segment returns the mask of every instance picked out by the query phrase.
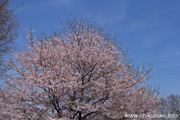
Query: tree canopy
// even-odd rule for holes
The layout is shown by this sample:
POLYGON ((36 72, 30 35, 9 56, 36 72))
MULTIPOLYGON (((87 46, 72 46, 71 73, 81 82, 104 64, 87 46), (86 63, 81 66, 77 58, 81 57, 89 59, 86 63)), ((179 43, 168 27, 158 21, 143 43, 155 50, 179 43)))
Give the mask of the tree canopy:
POLYGON ((112 120, 127 119, 124 114, 137 113, 135 114, 146 113, 154 113, 158 111, 158 107, 155 106, 159 101, 156 94, 147 90, 147 87, 143 84, 147 79, 148 73, 144 73, 140 70, 137 72, 132 72, 131 65, 127 64, 127 57, 115 46, 111 40, 106 39, 104 32, 98 30, 90 24, 80 21, 74 21, 71 26, 67 26, 67 31, 57 36, 51 37, 44 39, 33 38, 31 32, 27 34, 27 39, 30 43, 29 45, 25 45, 26 51, 15 54, 15 59, 11 61, 14 72, 8 76, 6 82, 10 86, 1 93, 0 114, 5 119, 11 118, 18 119, 37 119, 41 120, 52 119, 66 119, 89 120, 103 120, 105 119, 112 120))

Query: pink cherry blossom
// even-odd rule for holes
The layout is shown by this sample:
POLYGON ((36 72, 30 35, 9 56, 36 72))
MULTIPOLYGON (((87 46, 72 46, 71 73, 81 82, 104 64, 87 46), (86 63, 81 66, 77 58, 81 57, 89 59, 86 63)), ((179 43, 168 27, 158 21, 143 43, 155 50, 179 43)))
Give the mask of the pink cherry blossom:
POLYGON ((8 119, 25 119, 38 120, 36 119, 61 120, 74 119, 83 120, 88 119, 93 120, 98 120, 107 118, 110 119, 119 119, 124 118, 124 114, 129 113, 154 113, 158 111, 158 108, 154 107, 159 101, 156 95, 149 92, 144 84, 147 74, 142 74, 140 71, 137 73, 130 70, 131 65, 127 66, 126 63, 127 58, 118 49, 113 43, 109 41, 99 32, 89 26, 84 26, 81 24, 75 29, 71 28, 66 34, 38 42, 27 33, 27 38, 30 42, 30 45, 26 45, 26 51, 15 54, 15 60, 10 61, 14 68, 14 72, 8 76, 7 81, 9 86, 8 90, 4 88, 3 99, 0 99, 0 115, 8 119))

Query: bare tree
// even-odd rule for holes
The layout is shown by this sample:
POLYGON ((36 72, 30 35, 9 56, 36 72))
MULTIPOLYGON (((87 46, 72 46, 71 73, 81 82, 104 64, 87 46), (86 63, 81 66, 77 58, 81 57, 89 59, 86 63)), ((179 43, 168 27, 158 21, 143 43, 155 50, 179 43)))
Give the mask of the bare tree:
POLYGON ((14 12, 15 8, 10 8, 10 0, 0 0, 0 76, 6 72, 8 68, 7 64, 4 64, 4 55, 5 55, 10 52, 10 51, 12 48, 12 44, 15 39, 16 39, 17 35, 17 30, 18 24, 15 14, 14 16, 14 12))
POLYGON ((180 95, 173 95, 173 94, 167 97, 167 104, 168 110, 172 115, 173 113, 178 115, 178 119, 180 119, 180 115, 179 117, 180 113, 180 95))
POLYGON ((175 115, 174 118, 162 118, 162 120, 169 120, 173 119, 180 120, 180 95, 176 95, 172 94, 164 98, 161 98, 161 104, 160 102, 161 106, 160 104, 161 108, 161 113, 164 114, 169 115, 167 114, 175 115))

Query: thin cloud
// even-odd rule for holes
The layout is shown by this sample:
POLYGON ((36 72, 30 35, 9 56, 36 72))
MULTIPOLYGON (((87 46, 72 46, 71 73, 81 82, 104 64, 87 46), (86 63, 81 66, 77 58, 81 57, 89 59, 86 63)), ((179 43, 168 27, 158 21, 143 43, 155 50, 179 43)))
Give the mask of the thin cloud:
POLYGON ((127 23, 127 26, 125 26, 124 32, 132 32, 139 31, 145 29, 150 29, 151 28, 163 26, 168 24, 172 24, 175 20, 174 20, 170 19, 172 20, 168 20, 161 22, 163 21, 157 21, 153 23, 148 22, 148 21, 139 20, 135 20, 131 21, 128 25, 127 23))
POLYGON ((36 10, 36 12, 43 12, 46 7, 46 9, 51 6, 57 7, 58 6, 63 6, 64 8, 64 5, 72 1, 70 0, 50 0, 52 1, 47 1, 34 3, 26 5, 26 3, 21 9, 17 9, 17 13, 18 12, 21 14, 25 14, 32 13, 33 10, 36 10))
POLYGON ((164 64, 160 66, 154 67, 154 69, 158 70, 162 69, 166 69, 179 68, 180 66, 180 64, 179 63, 176 63, 172 64, 165 64, 167 65, 164 64))
POLYGON ((115 24, 119 22, 120 22, 126 18, 127 14, 127 10, 128 4, 124 2, 120 2, 116 7, 112 9, 108 9, 107 11, 100 11, 94 16, 98 16, 97 17, 96 21, 101 24, 115 24))

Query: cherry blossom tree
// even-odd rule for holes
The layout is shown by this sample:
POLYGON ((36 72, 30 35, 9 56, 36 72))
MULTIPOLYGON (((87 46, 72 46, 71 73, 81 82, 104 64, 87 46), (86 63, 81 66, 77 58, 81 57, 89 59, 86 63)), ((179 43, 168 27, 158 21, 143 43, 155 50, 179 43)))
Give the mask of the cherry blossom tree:
POLYGON ((17 53, 11 63, 13 67, 13 72, 8 76, 6 81, 9 87, 7 93, 3 89, 1 102, 0 115, 5 116, 9 118, 20 119, 44 120, 49 119, 58 120, 62 119, 93 120, 105 119, 112 120, 128 119, 123 115, 133 113, 155 113, 158 111, 158 107, 154 107, 159 101, 156 94, 151 94, 143 83, 147 80, 148 73, 143 73, 143 69, 139 69, 136 73, 131 70, 133 66, 127 63, 127 57, 115 46, 111 40, 105 39, 107 38, 102 31, 98 31, 89 24, 85 24, 82 22, 73 22, 73 25, 69 26, 67 31, 63 34, 45 39, 39 40, 31 36, 32 32, 27 34, 27 39, 30 43, 29 45, 25 45, 26 51, 17 53), (8 99, 8 102, 3 100, 8 99))

